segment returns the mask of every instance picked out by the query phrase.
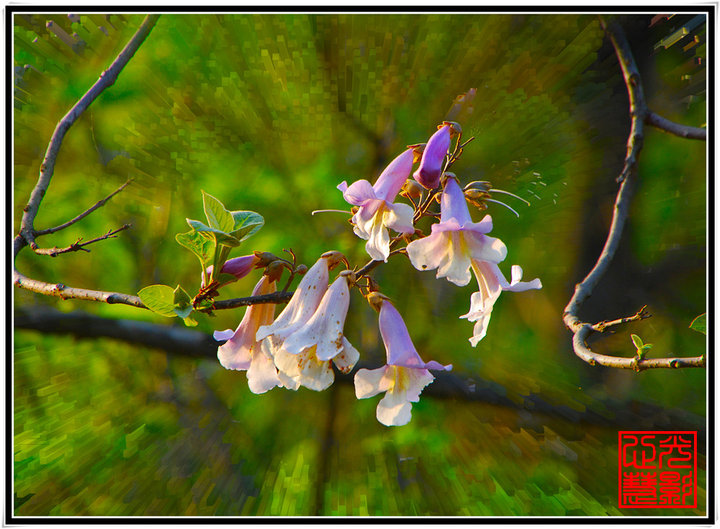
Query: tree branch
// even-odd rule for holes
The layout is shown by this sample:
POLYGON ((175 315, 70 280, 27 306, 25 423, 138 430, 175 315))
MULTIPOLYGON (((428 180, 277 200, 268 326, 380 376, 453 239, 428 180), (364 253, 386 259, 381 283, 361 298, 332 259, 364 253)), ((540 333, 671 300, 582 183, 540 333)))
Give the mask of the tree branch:
POLYGON ((636 64, 623 30, 614 22, 608 23, 600 16, 600 22, 612 44, 621 67, 629 99, 629 111, 631 118, 631 127, 627 142, 626 156, 623 168, 617 180, 621 184, 616 197, 610 229, 601 253, 595 265, 581 283, 577 284, 574 293, 564 311, 563 320, 567 328, 573 332, 573 348, 576 355, 591 365, 601 365, 617 368, 640 370, 655 368, 705 367, 705 357, 645 359, 610 356, 594 352, 586 345, 586 340, 593 332, 602 332, 606 327, 646 318, 642 308, 635 316, 593 325, 582 321, 578 314, 583 302, 590 296, 599 281, 604 275, 617 250, 629 212, 629 207, 635 182, 637 163, 644 139, 643 124, 650 114, 646 104, 641 78, 636 64))
POLYGON ((85 246, 110 238, 116 238, 118 233, 127 229, 132 225, 126 224, 117 229, 109 231, 105 234, 85 242, 81 243, 82 238, 78 239, 76 242, 65 248, 59 248, 55 247, 51 248, 39 248, 35 249, 35 254, 48 255, 55 258, 58 255, 78 251, 84 251, 89 252, 90 250, 85 249, 85 246))
MULTIPOLYGON (((103 206, 114 196, 120 192, 131 183, 132 180, 128 180, 116 190, 74 218, 58 226, 51 228, 40 230, 34 230, 35 237, 42 236, 42 235, 51 234, 66 228, 79 221, 97 209, 103 206)), ((43 253, 41 252, 36 252, 37 253, 43 253)))
MULTIPOLYGON (((78 299, 125 304, 142 308, 146 308, 137 296, 70 287, 60 284, 53 284, 29 278, 17 270, 15 259, 24 246, 29 245, 36 253, 39 249, 35 241, 35 236, 58 231, 76 222, 96 209, 125 187, 126 183, 113 193, 74 219, 57 227, 35 232, 34 221, 39 211, 40 204, 48 188, 54 172, 55 162, 63 140, 67 132, 80 116, 103 91, 114 83, 123 69, 150 33, 160 15, 148 15, 134 35, 107 70, 103 72, 98 80, 78 101, 58 123, 49 143, 40 171, 40 176, 32 192, 22 218, 20 232, 13 241, 13 283, 18 287, 42 294, 67 299, 78 299)), ((112 232, 104 237, 112 236, 112 232)))
MULTIPOLYGON (((624 425, 630 426, 637 425, 638 416, 660 428, 669 420, 680 429, 702 429, 703 419, 661 408, 645 403, 634 403, 631 408, 623 403, 606 402, 605 407, 606 413, 601 415, 586 407, 581 411, 568 406, 552 404, 540 395, 533 394, 509 396, 514 390, 476 379, 450 372, 437 372, 435 381, 423 390, 423 396, 465 402, 481 402, 516 410, 522 413, 540 414, 575 423, 586 423, 617 427, 624 425)), ((161 350, 169 354, 209 360, 217 362, 217 348, 223 342, 217 342, 208 334, 178 326, 157 324, 128 320, 109 319, 81 312, 64 313, 57 310, 43 307, 15 308, 14 325, 16 329, 34 330, 42 333, 69 334, 81 339, 108 338, 161 350)), ((354 375, 336 373, 336 383, 353 384, 354 375)), ((378 367, 370 364, 359 363, 355 369, 378 367)))
POLYGON ((660 116, 652 111, 649 111, 646 117, 646 123, 659 129, 683 138, 692 139, 706 140, 707 131, 703 128, 689 126, 678 124, 660 116))
POLYGON ((34 221, 38 213, 40 204, 48 188, 54 172, 55 163, 63 140, 67 132, 80 116, 105 89, 114 84, 122 70, 134 55, 154 27, 160 15, 148 15, 132 38, 115 59, 108 69, 103 72, 95 83, 78 101, 58 123, 52 136, 40 169, 40 175, 37 183, 31 194, 28 204, 25 208, 21 223, 20 234, 34 251, 36 247, 34 231, 34 221))

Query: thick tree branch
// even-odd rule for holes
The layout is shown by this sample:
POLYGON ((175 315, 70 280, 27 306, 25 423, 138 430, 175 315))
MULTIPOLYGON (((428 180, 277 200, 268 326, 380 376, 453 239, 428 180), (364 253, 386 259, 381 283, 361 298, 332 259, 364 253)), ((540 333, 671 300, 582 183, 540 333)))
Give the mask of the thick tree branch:
POLYGON ((565 324, 573 333, 573 348, 576 355, 591 365, 601 365, 609 367, 639 370, 657 368, 705 367, 705 357, 645 359, 611 356, 594 352, 586 345, 586 340, 593 332, 601 332, 609 326, 645 318, 642 308, 635 316, 593 325, 582 321, 578 314, 583 303, 591 294, 599 281, 603 277, 617 250, 629 212, 629 208, 635 183, 638 158, 643 145, 643 124, 650 114, 646 105, 641 78, 636 64, 623 30, 614 22, 607 23, 600 16, 600 22, 612 44, 621 67, 629 99, 629 111, 631 118, 631 127, 627 142, 626 156, 623 168, 617 180, 620 184, 615 203, 610 229, 602 251, 595 265, 582 282, 576 285, 575 291, 564 311, 563 318, 565 324))
MULTIPOLYGON (((657 425, 659 429, 669 420, 680 429, 702 429, 703 419, 699 417, 693 418, 686 414, 678 415, 676 411, 659 408, 646 403, 634 403, 631 408, 623 404, 605 403, 606 414, 600 415, 589 409, 578 410, 564 405, 552 404, 539 394, 530 394, 511 397, 512 389, 497 388, 497 384, 487 384, 483 379, 476 379, 450 372, 435 372, 436 380, 423 390, 423 396, 465 402, 479 402, 504 407, 525 413, 540 414, 575 423, 581 422, 616 427, 624 425, 637 426, 638 417, 657 425), (657 423, 651 421, 654 416, 657 423)), ((217 347, 223 342, 217 342, 208 334, 178 326, 157 324, 128 320, 109 319, 81 312, 64 313, 54 309, 43 307, 15 308, 14 321, 15 328, 55 334, 69 334, 81 339, 111 338, 128 343, 149 347, 174 355, 205 359, 217 362, 217 347)), ((336 382, 342 384, 353 384, 354 373, 347 375, 336 373, 336 382)), ((371 364, 360 363, 355 369, 379 367, 371 364)))

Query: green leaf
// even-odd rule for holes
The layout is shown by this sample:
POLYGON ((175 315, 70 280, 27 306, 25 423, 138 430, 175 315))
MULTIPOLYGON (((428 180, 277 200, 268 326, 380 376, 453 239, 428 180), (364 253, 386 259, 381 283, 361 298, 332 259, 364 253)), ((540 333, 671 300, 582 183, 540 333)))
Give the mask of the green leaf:
POLYGON ((183 317, 183 321, 186 326, 190 327, 194 327, 198 325, 198 322, 194 319, 189 316, 184 318, 183 317))
POLYGON ((185 290, 178 284, 173 293, 174 309, 175 314, 184 319, 188 317, 193 312, 192 300, 185 290))
POLYGON ((210 263, 213 250, 213 240, 203 236, 199 232, 192 230, 186 233, 181 233, 176 235, 176 241, 182 246, 188 249, 196 255, 200 261, 203 268, 206 268, 210 263))
POLYGON ((186 219, 188 225, 199 233, 204 237, 217 243, 232 247, 238 246, 241 241, 233 236, 218 229, 210 227, 199 221, 190 219, 186 219))
POLYGON ((250 211, 232 211, 231 215, 234 221, 233 230, 229 233, 241 241, 246 240, 260 230, 264 224, 264 218, 257 213, 250 211))
POLYGON ((173 299, 175 305, 181 308, 191 305, 192 299, 186 291, 178 284, 173 293, 173 299))
POLYGON ((211 195, 203 191, 203 204, 205 213, 210 227, 220 230, 222 232, 229 233, 233 231, 235 223, 232 215, 224 206, 221 202, 211 195))
POLYGON ((138 294, 142 302, 152 311, 166 317, 176 317, 175 311, 174 292, 170 286, 164 285, 152 285, 142 289, 138 294))
POLYGON ((644 345, 642 340, 638 335, 632 334, 631 333, 631 338, 635 346, 638 350, 642 349, 643 345, 644 345))
POLYGON ((703 313, 695 318, 691 323, 689 327, 692 329, 705 335, 707 334, 706 319, 706 313, 703 313))

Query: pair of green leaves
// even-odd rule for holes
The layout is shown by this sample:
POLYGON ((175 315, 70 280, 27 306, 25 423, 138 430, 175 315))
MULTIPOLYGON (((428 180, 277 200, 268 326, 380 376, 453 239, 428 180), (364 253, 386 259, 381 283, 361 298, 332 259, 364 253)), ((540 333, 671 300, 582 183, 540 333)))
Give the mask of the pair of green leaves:
POLYGON ((644 344, 642 339, 636 334, 631 334, 631 338, 637 350, 637 356, 640 360, 644 359, 647 353, 653 346, 653 344, 644 344))
POLYGON ((241 242, 255 234, 264 224, 263 216, 251 211, 228 211, 220 201, 203 191, 203 204, 208 224, 192 219, 186 219, 192 230, 186 233, 179 234, 175 237, 179 244, 193 252, 198 258, 204 271, 208 266, 213 265, 213 273, 211 279, 217 279, 223 264, 227 259, 232 248, 239 246, 241 242))
MULTIPOLYGON (((203 204, 208 224, 192 219, 186 219, 192 229, 188 232, 177 234, 176 239, 179 244, 188 249, 199 259, 206 285, 213 281, 220 283, 226 283, 236 280, 235 276, 219 273, 228 258, 231 250, 256 233, 264 224, 263 216, 251 211, 228 211, 219 200, 203 191, 203 204), (206 271, 210 264, 214 267, 210 278, 206 278, 206 271)), ((194 326, 198 323, 190 316, 194 309, 190 295, 179 285, 175 289, 166 285, 151 285, 141 290, 138 294, 142 302, 152 311, 166 317, 181 317, 187 326, 194 326)))

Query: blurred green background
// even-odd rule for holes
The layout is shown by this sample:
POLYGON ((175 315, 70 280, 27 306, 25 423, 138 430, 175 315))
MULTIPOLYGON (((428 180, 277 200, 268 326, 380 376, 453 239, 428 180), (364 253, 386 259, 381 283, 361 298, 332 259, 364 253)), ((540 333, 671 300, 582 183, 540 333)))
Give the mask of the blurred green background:
MULTIPOLYGON (((500 206, 490 208, 496 235, 509 247, 503 272, 520 263, 528 280, 539 276, 543 290, 501 295, 487 335, 475 349, 468 344, 473 325, 457 317, 467 312, 476 281, 462 289, 413 269, 401 255, 373 275, 404 316, 421 357, 454 364, 447 392, 426 390, 406 427, 388 428, 375 421, 376 398, 357 401, 348 377, 324 392, 274 390, 260 397, 249 393, 244 373, 226 371, 215 361, 190 358, 107 339, 84 339, 17 329, 14 336, 14 513, 19 516, 76 515, 411 515, 513 516, 702 515, 705 511, 706 370, 631 372, 589 366, 575 357, 560 316, 575 287, 597 259, 607 233, 628 131, 627 95, 615 56, 594 15, 305 15, 164 15, 119 78, 70 129, 35 226, 40 229, 64 223, 133 177, 134 183, 100 210, 66 230, 40 239, 41 246, 67 246, 79 237, 89 239, 130 221, 132 229, 83 251, 49 258, 22 251, 17 268, 31 277, 73 286, 132 293, 152 283, 181 284, 191 293, 198 285, 197 259, 175 242, 174 234, 188 230, 185 218, 202 218, 201 189, 221 199, 229 209, 254 209, 266 218, 265 228, 231 255, 291 248, 308 267, 326 250, 339 249, 356 265, 367 261, 363 246, 341 214, 310 215, 311 210, 347 207, 335 185, 375 176, 408 144, 425 141, 445 117, 456 96, 477 87, 473 107, 454 117, 473 140, 454 169, 462 181, 487 180, 532 202, 530 208, 509 198, 520 219, 500 206), (625 429, 700 431, 698 509, 617 509, 617 431, 625 429)), ((695 356, 705 352, 705 337, 687 327, 706 308, 706 144, 647 129, 639 166, 639 185, 617 258, 580 315, 590 322, 630 315, 646 304, 653 316, 593 343, 597 351, 633 353, 630 331, 655 346, 650 354, 695 356)), ((15 232, 55 124, 116 56, 142 21, 141 15, 15 15, 14 212, 15 232), (85 43, 72 48, 57 35, 57 27, 85 43)), ((650 108, 668 118, 699 127, 705 123, 705 23, 674 43, 671 36, 695 17, 683 14, 668 19, 639 16, 620 17, 640 67, 650 108)), ((15 310, 85 311, 104 317, 183 325, 131 307, 49 298, 15 289, 15 310)), ((354 294, 345 332, 368 367, 380 367, 384 356, 374 312, 354 294)), ((199 331, 234 328, 243 315, 240 309, 200 318, 199 331)), ((258 273, 225 289, 224 297, 248 296, 258 273)))

